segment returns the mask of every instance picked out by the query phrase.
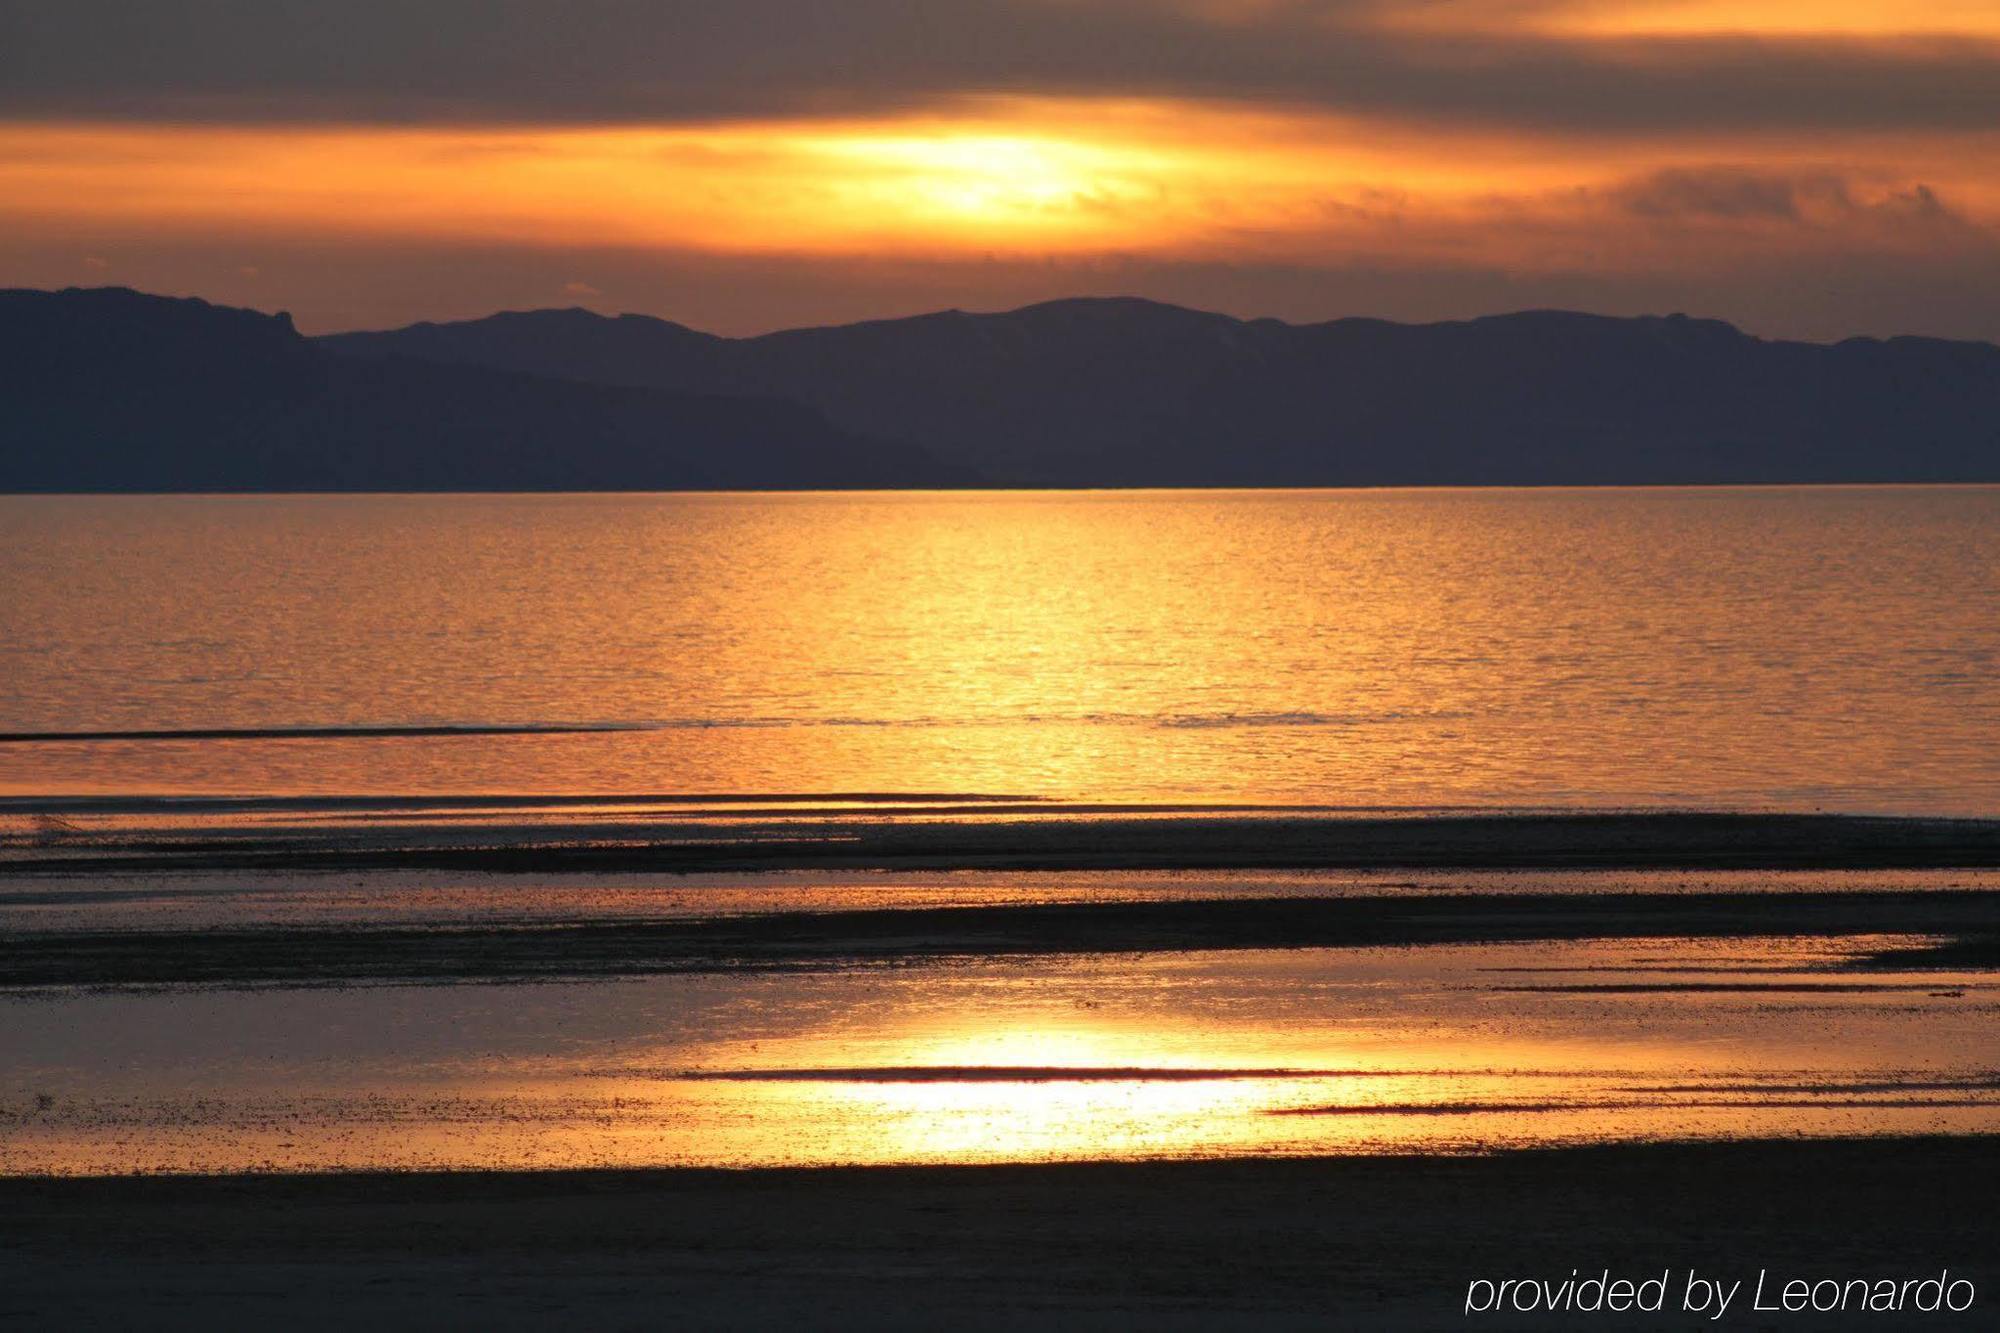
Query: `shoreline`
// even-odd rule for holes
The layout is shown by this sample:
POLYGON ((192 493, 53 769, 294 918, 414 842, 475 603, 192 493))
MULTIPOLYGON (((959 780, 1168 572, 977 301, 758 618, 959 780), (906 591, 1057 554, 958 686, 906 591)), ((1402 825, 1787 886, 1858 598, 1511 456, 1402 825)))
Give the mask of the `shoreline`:
MULTIPOLYGON (((1974 1326, 2000 1302, 1999 1139, 1919 1137, 1681 1143, 1533 1150, 1469 1157, 1300 1158, 977 1166, 0 1179, 0 1315, 72 1326, 142 1320, 150 1327, 299 1327, 530 1326, 550 1321, 752 1327, 785 1321, 823 1326, 930 1327, 947 1318, 976 1326, 1327 1327, 1330 1321, 1393 1329, 1468 1327, 1461 1303, 1472 1278, 1565 1277, 1572 1268, 1639 1275, 1929 1276, 1946 1267, 1979 1289, 1968 1323, 1931 1315, 1924 1327, 1974 1326)), ((1623 1320, 1575 1315, 1574 1326, 1699 1327, 1703 1317, 1623 1320)), ((1545 1315, 1479 1318, 1487 1328, 1570 1326, 1545 1315)), ((1872 1315, 1868 1327, 1924 1321, 1872 1315)))

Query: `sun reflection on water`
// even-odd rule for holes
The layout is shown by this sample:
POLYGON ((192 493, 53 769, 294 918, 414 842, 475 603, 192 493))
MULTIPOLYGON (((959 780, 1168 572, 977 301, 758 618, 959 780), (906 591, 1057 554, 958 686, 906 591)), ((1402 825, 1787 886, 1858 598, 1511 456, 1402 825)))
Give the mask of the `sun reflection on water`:
POLYGON ((0 1171, 78 1173, 332 1168, 863 1165, 1408 1152, 1455 1153, 1636 1139, 2000 1131, 2000 1064, 1989 1057, 2000 986, 1989 974, 1843 970, 1843 959, 1885 941, 1674 940, 1092 957, 767 976, 679 976, 616 984, 81 996, 10 1011, 24 1058, 0 1082, 0 1171))

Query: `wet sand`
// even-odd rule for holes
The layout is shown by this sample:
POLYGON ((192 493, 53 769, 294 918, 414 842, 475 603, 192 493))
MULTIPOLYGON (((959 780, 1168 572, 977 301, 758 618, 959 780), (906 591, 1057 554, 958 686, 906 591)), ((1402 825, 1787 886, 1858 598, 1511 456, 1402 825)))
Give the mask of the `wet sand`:
POLYGON ((1773 1327, 1771 1314, 1707 1324, 1702 1317, 1464 1316, 1466 1285, 1473 1277, 1566 1277, 1571 1269, 1683 1280, 1687 1270, 1738 1277, 1964 1276, 1979 1298, 1967 1315, 1789 1316, 1813 1327, 1990 1328, 2000 1308, 2000 1140, 1983 1138, 1658 1145, 1479 1156, 885 1169, 436 1174, 0 1181, 0 1319, 23 1327, 286 1328, 545 1327, 853 1327, 1312 1328, 1773 1327))
POLYGON ((528 984, 325 984, 63 988, 0 992, 12 1058, 0 1067, 0 1162, 16 1175, 918 1165, 1325 1155, 1459 1154, 1617 1142, 2000 1133, 2000 1074, 1992 1041, 2000 979, 1981 971, 1884 971, 1868 961, 1907 936, 1749 938, 1117 952, 702 971, 528 984))

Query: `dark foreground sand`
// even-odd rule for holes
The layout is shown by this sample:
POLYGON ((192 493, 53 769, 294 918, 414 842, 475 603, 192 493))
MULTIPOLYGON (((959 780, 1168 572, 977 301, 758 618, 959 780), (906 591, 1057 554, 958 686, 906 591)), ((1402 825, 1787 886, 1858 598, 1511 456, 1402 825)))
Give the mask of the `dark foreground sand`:
POLYGON ((1398 1158, 947 1168, 0 1181, 0 1324, 29 1328, 957 1327, 1674 1328, 2000 1328, 2000 1140, 1909 1139, 1596 1148, 1456 1159, 1398 1158), (1466 1285, 1473 1277, 1561 1277, 1604 1270, 1645 1278, 1670 1269, 1670 1311, 1689 1271, 1740 1278, 1931 1276, 1944 1267, 1976 1284, 1977 1300, 1966 1315, 1756 1315, 1740 1309, 1720 1324, 1680 1313, 1637 1319, 1464 1316, 1466 1285))

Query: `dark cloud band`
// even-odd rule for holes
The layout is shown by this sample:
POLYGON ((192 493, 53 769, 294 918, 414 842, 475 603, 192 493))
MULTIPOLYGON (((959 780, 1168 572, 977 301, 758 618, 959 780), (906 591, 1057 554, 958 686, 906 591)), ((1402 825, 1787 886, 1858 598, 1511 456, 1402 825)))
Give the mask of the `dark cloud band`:
POLYGON ((321 0, 0 0, 0 115, 363 122, 627 122, 873 112, 931 105, 966 93, 1194 97, 1299 104, 1374 116, 1562 131, 1985 130, 2000 124, 2000 43, 1971 39, 1891 40, 1706 36, 1651 40, 1414 32, 1382 26, 1368 0, 1274 6, 1258 18, 1223 23, 1161 0, 577 0, 356 0, 330 5, 321 0))

